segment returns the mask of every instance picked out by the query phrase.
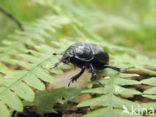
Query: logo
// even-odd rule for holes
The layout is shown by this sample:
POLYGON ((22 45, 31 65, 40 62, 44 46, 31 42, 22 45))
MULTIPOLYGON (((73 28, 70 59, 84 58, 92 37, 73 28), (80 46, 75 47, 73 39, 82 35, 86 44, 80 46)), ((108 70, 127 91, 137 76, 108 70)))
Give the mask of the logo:
POLYGON ((132 105, 129 111, 128 108, 124 105, 123 104, 123 109, 122 114, 135 115, 154 115, 154 108, 141 108, 141 106, 135 107, 132 105))

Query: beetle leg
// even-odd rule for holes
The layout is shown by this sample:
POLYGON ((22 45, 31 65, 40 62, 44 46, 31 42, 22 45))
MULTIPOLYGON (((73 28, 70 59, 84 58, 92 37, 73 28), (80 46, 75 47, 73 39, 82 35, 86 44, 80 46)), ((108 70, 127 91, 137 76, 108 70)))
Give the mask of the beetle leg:
POLYGON ((97 82, 102 86, 104 87, 104 85, 95 78, 97 78, 96 75, 95 70, 92 64, 90 64, 91 69, 92 73, 92 78, 90 78, 97 81, 95 82, 97 82))
POLYGON ((83 66, 80 72, 71 78, 71 80, 68 85, 69 88, 70 84, 70 83, 74 83, 72 82, 77 81, 78 78, 83 74, 85 70, 85 66, 83 66))
POLYGON ((116 71, 120 72, 120 68, 109 65, 104 65, 104 68, 110 68, 116 70, 116 71))

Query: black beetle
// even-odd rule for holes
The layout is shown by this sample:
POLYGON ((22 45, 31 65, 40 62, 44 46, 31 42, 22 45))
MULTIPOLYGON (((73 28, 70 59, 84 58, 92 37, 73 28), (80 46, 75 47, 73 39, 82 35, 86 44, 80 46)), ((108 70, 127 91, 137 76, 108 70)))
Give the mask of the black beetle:
POLYGON ((80 67, 81 69, 81 71, 77 74, 71 78, 71 80, 68 85, 69 86, 71 82, 77 81, 78 78, 84 73, 85 69, 91 68, 92 74, 92 79, 94 79, 95 80, 103 86, 98 80, 96 80, 96 74, 95 70, 101 70, 105 68, 110 68, 120 72, 120 68, 115 67, 110 65, 108 65, 109 61, 109 56, 105 50, 100 46, 93 44, 73 44, 63 53, 53 53, 53 55, 62 55, 62 57, 59 62, 57 62, 53 68, 56 67, 62 62, 66 64, 70 62, 76 66, 80 67))

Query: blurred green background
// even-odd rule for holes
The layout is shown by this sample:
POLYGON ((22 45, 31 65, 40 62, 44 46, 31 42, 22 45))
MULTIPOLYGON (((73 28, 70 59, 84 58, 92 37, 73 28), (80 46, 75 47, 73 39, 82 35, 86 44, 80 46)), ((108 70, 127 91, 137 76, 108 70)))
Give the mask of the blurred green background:
MULTIPOLYGON (((49 14, 53 14, 54 11, 49 7, 49 1, 54 1, 52 2, 56 4, 50 4, 55 7, 60 6, 67 11, 73 14, 76 18, 84 23, 87 28, 95 32, 105 40, 109 41, 108 42, 123 46, 127 46, 135 49, 145 54, 150 57, 156 57, 155 51, 156 49, 156 1, 154 0, 0 0, 0 7, 4 9, 18 19, 23 25, 30 24, 36 20, 44 16, 49 14)), ((6 39, 8 35, 13 33, 18 28, 16 24, 6 16, 0 12, 0 45, 6 39)))

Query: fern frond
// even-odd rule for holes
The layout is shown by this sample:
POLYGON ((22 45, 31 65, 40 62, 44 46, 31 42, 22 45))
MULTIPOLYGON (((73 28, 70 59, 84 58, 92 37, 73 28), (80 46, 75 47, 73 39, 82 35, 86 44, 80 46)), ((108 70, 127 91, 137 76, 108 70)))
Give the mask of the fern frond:
MULTIPOLYGON (((41 92, 38 94, 37 94, 33 103, 33 107, 34 105, 39 111, 48 112, 56 112, 53 108, 53 107, 55 103, 59 103, 63 104, 68 101, 80 95, 81 91, 81 89, 71 88, 60 88, 53 90, 49 92, 41 92)), ((27 105, 29 106, 30 105, 29 102, 24 102, 24 105, 27 106, 27 105)))
MULTIPOLYGON (((46 67, 49 62, 52 66, 57 60, 57 58, 54 58, 52 62, 51 60, 52 56, 52 52, 56 51, 56 49, 52 49, 47 43, 53 40, 52 35, 48 35, 50 34, 46 31, 50 31, 52 33, 58 28, 62 28, 62 25, 66 24, 70 21, 67 18, 58 16, 50 16, 48 17, 42 18, 44 19, 38 21, 35 25, 29 26, 27 27, 25 32, 18 31, 13 35, 9 36, 9 39, 4 41, 4 45, 5 46, 1 47, 0 60, 4 62, 4 63, 1 63, 1 67, 0 72, 7 76, 8 74, 12 78, 5 78, 1 77, 0 79, 0 83, 3 87, 0 87, 0 92, 1 106, 4 113, 4 117, 5 117, 9 116, 9 112, 8 107, 21 112, 23 111, 23 106, 21 100, 21 99, 32 102, 34 99, 35 94, 33 90, 31 89, 33 88, 37 89, 41 91, 45 90, 45 86, 43 82, 43 81, 48 82, 52 82, 54 81, 54 77, 49 74, 49 72, 46 67), (24 68, 20 70, 13 70, 9 69, 7 65, 5 63, 8 63, 14 65, 18 65, 22 67, 24 68), (41 47, 40 45, 39 47, 38 43, 42 43, 41 47), (47 24, 49 25, 44 25, 47 24), (16 41, 19 40, 21 41, 16 41)), ((62 71, 58 72, 60 70, 57 70, 57 74, 63 73, 62 71)), ((53 45, 55 46, 54 42, 53 45)), ((55 70, 54 73, 56 73, 55 70)))
MULTIPOLYGON (((54 82, 55 77, 50 74, 60 74, 64 73, 62 69, 71 69, 70 66, 62 66, 58 69, 49 70, 49 68, 55 64, 58 60, 58 58, 51 56, 52 52, 62 52, 69 46, 75 43, 94 43, 102 46, 110 53, 111 61, 113 60, 116 66, 118 66, 122 68, 133 67, 132 71, 133 70, 138 70, 142 72, 147 74, 149 79, 145 79, 143 78, 138 80, 133 78, 138 78, 138 74, 117 74, 109 70, 110 79, 104 79, 100 81, 106 86, 103 88, 96 88, 88 89, 81 92, 83 93, 94 93, 99 96, 85 101, 79 104, 78 107, 91 106, 99 106, 99 108, 94 108, 96 109, 92 112, 84 116, 92 117, 93 116, 103 117, 103 115, 107 115, 107 117, 111 117, 115 116, 124 117, 129 116, 126 114, 122 114, 123 109, 123 105, 125 105, 129 111, 132 105, 135 107, 141 106, 147 108, 152 107, 156 110, 155 102, 146 102, 148 103, 131 101, 128 99, 135 96, 140 96, 145 97, 149 99, 156 99, 156 91, 155 80, 156 72, 153 70, 156 68, 154 59, 150 60, 149 58, 142 56, 133 50, 126 47, 123 47, 111 44, 107 41, 106 41, 104 36, 97 34, 99 30, 107 28, 115 28, 131 30, 138 30, 139 26, 132 22, 121 17, 114 17, 114 15, 103 14, 100 9, 91 11, 83 6, 75 4, 70 1, 65 1, 61 2, 54 0, 51 2, 56 2, 55 6, 51 4, 46 4, 56 13, 45 17, 30 25, 25 25, 25 31, 23 32, 17 30, 16 32, 3 41, 3 44, 0 48, 0 109, 1 117, 9 117, 11 110, 15 110, 21 112, 23 111, 23 107, 22 100, 25 101, 32 102, 35 98, 35 93, 33 89, 41 91, 45 90, 44 82, 54 82), (141 91, 136 87, 144 85, 150 86, 141 91), (72 8, 69 8, 68 2, 71 4, 72 8), (18 68, 12 68, 12 66, 18 66, 18 68), (107 18, 107 23, 101 23, 106 20, 107 18), (118 24, 119 21, 122 26, 118 24), (89 20, 92 18, 94 20, 89 20), (114 75, 110 75, 111 73, 114 75)), ((56 102, 61 100, 59 94, 58 99, 52 101, 56 102)), ((54 92, 50 92, 48 96, 53 96, 54 92)), ((39 2, 44 5, 45 1, 40 0, 39 2)), ((101 73, 101 75, 106 75, 105 73, 101 73)), ((44 102, 46 100, 43 98, 44 102)))
MULTIPOLYGON (((83 93, 89 93, 104 94, 104 95, 88 100, 84 102, 81 102, 78 106, 78 107, 89 106, 102 106, 103 108, 98 109, 86 115, 86 117, 92 117, 94 114, 94 116, 103 117, 101 116, 106 115, 109 117, 115 116, 124 117, 126 116, 126 114, 122 114, 122 106, 124 105, 129 109, 130 109, 132 104, 135 107, 137 107, 137 103, 130 101, 119 96, 128 96, 130 97, 136 95, 141 95, 143 94, 139 91, 134 89, 126 88, 119 86, 121 83, 123 87, 123 83, 124 82, 120 82, 121 80, 121 79, 126 83, 125 85, 130 85, 134 84, 139 85, 140 83, 134 80, 130 80, 120 77, 120 73, 119 75, 115 74, 113 76, 112 74, 109 80, 105 80, 101 81, 104 85, 105 83, 105 87, 89 89, 88 90, 84 90, 83 93), (126 82, 123 80, 127 80, 129 82, 126 82)), ((111 72, 110 70, 109 72, 111 72)))
MULTIPOLYGON (((97 109, 94 111, 85 115, 84 117, 91 117, 95 116, 102 117, 105 115, 109 116, 107 117, 117 116, 121 117, 132 116, 142 117, 142 116, 138 110, 136 112, 137 114, 135 115, 131 115, 134 114, 130 112, 133 112, 132 108, 146 108, 147 110, 152 108, 153 109, 155 110, 156 109, 154 105, 156 103, 145 102, 147 103, 142 102, 136 103, 138 102, 130 101, 128 98, 135 96, 135 95, 145 97, 149 99, 156 99, 155 97, 156 91, 155 93, 156 88, 154 83, 155 81, 155 77, 138 81, 130 78, 132 78, 135 76, 137 79, 138 75, 132 74, 121 74, 111 75, 110 76, 111 72, 110 70, 109 73, 110 79, 105 79, 100 81, 106 86, 104 87, 88 89, 81 92, 84 93, 93 93, 103 95, 98 97, 79 103, 81 104, 78 104, 78 107, 91 106, 99 106, 102 108, 97 109), (152 87, 146 88, 148 89, 142 89, 145 91, 141 92, 136 88, 138 86, 143 87, 144 83, 145 84, 152 87), (129 114, 127 113, 123 113, 123 106, 125 106, 128 110, 129 114)), ((146 71, 148 73, 152 75, 150 70, 148 72, 146 71)), ((143 64, 141 61, 137 61, 141 63, 143 64)), ((155 73, 153 70, 152 73, 156 74, 155 73)), ((126 62, 130 62, 129 60, 126 62)), ((136 59, 135 62, 136 63, 137 63, 136 59)))

